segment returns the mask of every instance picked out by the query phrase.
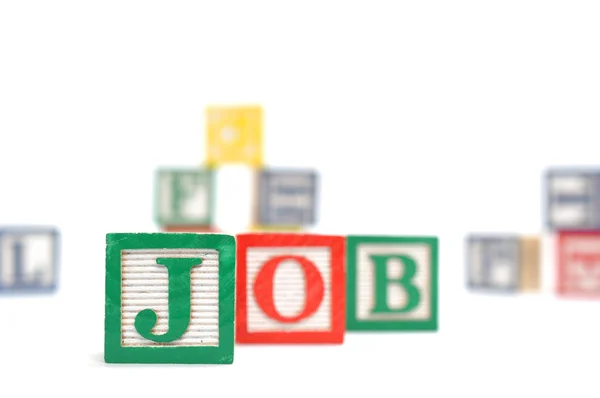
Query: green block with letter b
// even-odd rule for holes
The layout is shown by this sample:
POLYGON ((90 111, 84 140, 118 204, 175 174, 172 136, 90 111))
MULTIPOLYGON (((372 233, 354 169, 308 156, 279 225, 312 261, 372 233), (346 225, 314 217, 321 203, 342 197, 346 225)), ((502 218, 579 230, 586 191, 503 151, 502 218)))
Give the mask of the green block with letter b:
POLYGON ((438 326, 438 237, 353 236, 347 236, 347 331, 436 331, 438 326))

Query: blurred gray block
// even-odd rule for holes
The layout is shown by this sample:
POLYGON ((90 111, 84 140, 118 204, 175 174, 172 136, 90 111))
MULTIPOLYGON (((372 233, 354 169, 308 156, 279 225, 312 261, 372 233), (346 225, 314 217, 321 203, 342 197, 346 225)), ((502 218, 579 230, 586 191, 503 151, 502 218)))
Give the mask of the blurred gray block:
POLYGON ((258 199, 257 222, 262 225, 289 226, 306 226, 316 223, 317 177, 316 172, 308 170, 261 170, 258 176, 258 199))
POLYGON ((546 215, 546 222, 549 229, 558 230, 600 229, 600 170, 555 169, 548 171, 546 179, 547 196, 546 215))
POLYGON ((519 287, 520 242, 518 236, 470 236, 467 240, 467 261, 468 283, 469 287, 475 289, 510 291, 516 291, 519 287))
POLYGON ((8 227, 0 229, 0 293, 38 293, 54 291, 57 287, 58 265, 58 247, 59 233, 55 228, 47 227, 8 227))

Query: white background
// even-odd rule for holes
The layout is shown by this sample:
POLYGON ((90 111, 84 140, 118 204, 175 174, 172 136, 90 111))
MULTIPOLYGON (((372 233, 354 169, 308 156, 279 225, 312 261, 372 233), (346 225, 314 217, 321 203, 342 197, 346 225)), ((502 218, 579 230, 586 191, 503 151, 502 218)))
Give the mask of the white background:
MULTIPOLYGON (((600 4, 596 1, 509 0, 497 1, 271 1, 52 1, 10 0, 0 3, 0 223, 58 225, 63 237, 60 290, 54 297, 0 298, 0 387, 3 394, 27 396, 49 392, 125 396, 205 395, 210 396, 344 396, 362 394, 415 397, 546 396, 598 397, 596 358, 600 355, 600 303, 557 299, 553 292, 553 258, 544 257, 544 290, 542 294, 512 297, 473 295, 464 288, 464 237, 469 231, 535 233, 542 231, 542 174, 547 166, 597 164, 600 96, 600 4), (319 232, 346 234, 434 234, 440 236, 440 331, 436 334, 348 334, 345 345, 332 347, 237 347, 233 366, 110 366, 103 363, 104 313, 104 245, 106 232, 153 231, 153 172, 157 166, 197 166, 204 160, 204 107, 221 103, 259 103, 265 107, 265 155, 270 166, 318 168, 322 181, 319 232)), ((220 178, 219 220, 229 228, 243 228, 248 184, 234 172, 220 178)))

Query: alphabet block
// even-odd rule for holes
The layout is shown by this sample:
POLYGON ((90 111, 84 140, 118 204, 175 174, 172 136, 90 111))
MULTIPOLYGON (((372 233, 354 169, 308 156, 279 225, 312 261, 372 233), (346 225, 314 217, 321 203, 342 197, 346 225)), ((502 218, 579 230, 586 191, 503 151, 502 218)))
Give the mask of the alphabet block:
POLYGON ((600 170, 584 169, 557 169, 548 171, 547 178, 547 188, 548 192, 547 207, 547 223, 550 229, 559 230, 573 230, 600 229, 600 170))
POLYGON ((224 164, 241 163, 254 167, 260 167, 262 163, 262 108, 258 106, 233 106, 231 107, 209 107, 206 112, 207 124, 207 141, 206 145, 207 151, 206 162, 209 167, 216 167, 224 164))
POLYGON ((233 363, 234 332, 235 240, 233 236, 213 234, 159 233, 151 234, 115 233, 107 235, 106 258, 105 359, 106 363, 150 363, 229 364, 233 363))
POLYGON ((473 235, 467 238, 467 256, 468 284, 471 289, 493 291, 515 292, 520 291, 534 291, 539 289, 540 283, 540 243, 538 237, 522 237, 515 235, 502 235, 473 235))
POLYGON ((59 234, 56 229, 47 227, 8 227, 0 230, 0 293, 45 293, 54 291, 57 287, 58 271, 58 256, 59 234))
POLYGON ((434 237, 394 237, 372 236, 347 236, 347 331, 426 331, 437 330, 438 324, 438 240, 434 237))
POLYGON ((558 267, 557 271, 557 295, 576 298, 591 298, 596 299, 600 298, 600 231, 562 231, 558 233, 557 262, 558 267))
POLYGON ((256 205, 254 217, 254 225, 279 227, 290 226, 307 226, 315 223, 316 219, 317 183, 317 173, 311 170, 262 170, 257 173, 256 180, 256 205))
POLYGON ((156 219, 158 224, 162 226, 203 226, 210 227, 213 221, 214 203, 214 174, 211 169, 165 169, 157 171, 156 182, 156 219))
POLYGON ((340 236, 266 233, 267 234, 242 234, 237 236, 238 273, 237 298, 236 341, 240 343, 343 343, 345 328, 345 302, 344 255, 345 239, 340 236))

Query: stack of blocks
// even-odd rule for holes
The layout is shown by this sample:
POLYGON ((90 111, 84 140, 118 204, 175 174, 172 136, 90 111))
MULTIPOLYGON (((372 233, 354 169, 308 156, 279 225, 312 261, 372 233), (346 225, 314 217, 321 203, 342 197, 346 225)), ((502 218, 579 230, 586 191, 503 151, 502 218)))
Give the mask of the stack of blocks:
POLYGON ((124 234, 107 234, 106 260, 105 361, 109 363, 192 363, 229 364, 233 362, 234 343, 292 344, 315 343, 342 344, 346 331, 436 331, 438 326, 438 239, 434 237, 333 236, 295 233, 248 233, 236 235, 184 233, 124 234))
POLYGON ((214 107, 207 110, 207 167, 200 169, 159 171, 157 181, 157 220, 165 233, 145 234, 107 234, 106 254, 105 361, 111 363, 197 363, 232 364, 235 343, 319 343, 342 344, 346 330, 385 331, 437 331, 438 319, 438 240, 434 237, 333 236, 302 233, 305 227, 315 223, 317 177, 313 171, 264 169, 262 163, 262 112, 260 107, 214 107), (245 163, 256 171, 256 193, 251 232, 235 236, 217 233, 214 224, 214 168, 224 163, 245 163))
POLYGON ((299 231, 316 222, 316 201, 317 175, 313 170, 291 169, 283 169, 279 170, 263 167, 263 133, 262 108, 258 106, 238 106, 236 107, 208 107, 206 113, 206 158, 204 167, 181 169, 162 169, 158 171, 156 179, 156 220, 164 232, 219 232, 215 225, 215 172, 218 167, 228 164, 243 164, 251 167, 255 175, 255 204, 250 229, 256 231, 299 231))
POLYGON ((547 188, 548 192, 546 209, 549 229, 555 233, 556 243, 557 282, 556 286, 558 295, 566 297, 595 298, 600 298, 600 170, 567 168, 550 170, 547 175, 547 188))
MULTIPOLYGON (((545 179, 546 198, 545 215, 548 229, 554 233, 556 252, 556 289, 559 296, 589 298, 600 298, 600 170, 586 169, 562 168, 548 170, 545 179)), ((468 286, 473 289, 504 291, 513 292, 523 290, 538 291, 540 286, 540 240, 537 236, 523 237, 516 235, 472 235, 467 240, 467 260, 468 286)))

